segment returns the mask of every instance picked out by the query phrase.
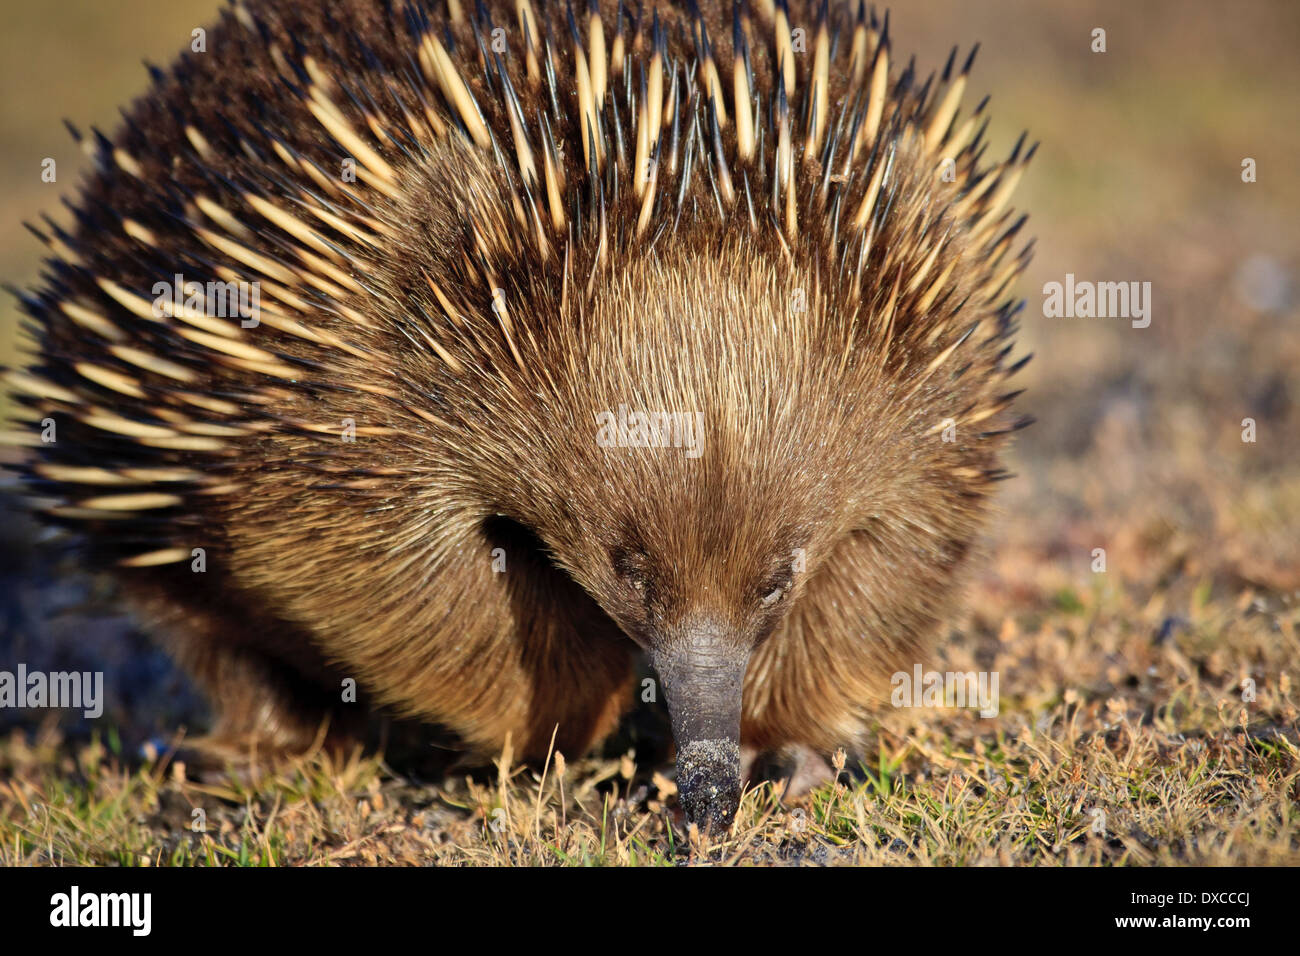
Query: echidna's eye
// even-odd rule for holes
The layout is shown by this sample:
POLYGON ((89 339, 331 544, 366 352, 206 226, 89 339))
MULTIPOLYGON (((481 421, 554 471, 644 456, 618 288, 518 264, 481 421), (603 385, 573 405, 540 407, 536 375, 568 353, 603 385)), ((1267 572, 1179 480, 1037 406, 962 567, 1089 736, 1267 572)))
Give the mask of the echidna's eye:
POLYGON ((777 604, 789 591, 793 583, 793 574, 786 568, 781 568, 767 583, 766 587, 760 590, 762 607, 769 608, 777 604))
POLYGON ((632 549, 620 547, 611 552, 611 562, 614 570, 633 590, 643 595, 647 592, 649 587, 647 567, 647 560, 644 554, 632 549))
POLYGON ((637 599, 649 606, 652 598, 651 584, 648 577, 643 573, 638 571, 624 576, 623 579, 627 585, 634 593, 637 599))

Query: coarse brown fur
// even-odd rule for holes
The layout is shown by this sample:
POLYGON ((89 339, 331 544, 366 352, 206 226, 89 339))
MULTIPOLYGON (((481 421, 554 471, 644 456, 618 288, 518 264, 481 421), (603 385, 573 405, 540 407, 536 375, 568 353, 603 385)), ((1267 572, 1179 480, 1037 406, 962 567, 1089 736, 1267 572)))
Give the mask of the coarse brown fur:
POLYGON ((481 8, 349 0, 336 4, 251 2, 226 13, 200 53, 185 53, 134 108, 115 144, 101 139, 74 233, 39 231, 55 252, 41 290, 23 299, 39 323, 40 355, 9 382, 30 410, 28 479, 46 514, 85 533, 90 561, 112 565, 219 708, 218 736, 301 748, 352 677, 377 709, 450 729, 472 753, 495 753, 508 737, 523 756, 582 751, 607 735, 634 700, 633 662, 640 644, 679 687, 674 720, 743 672, 740 741, 761 751, 796 744, 826 752, 861 740, 889 672, 912 664, 954 606, 1009 430, 1006 362, 1015 309, 1004 295, 1028 256, 1011 248, 1022 222, 1005 205, 1027 155, 985 168, 977 117, 955 111, 965 69, 925 82, 891 68, 888 32, 860 6, 611 5, 580 10, 495 0, 481 8), (207 313, 150 315, 151 288, 173 277, 260 282, 264 314, 255 328, 207 313), (598 415, 624 408, 699 420, 701 450, 598 443, 598 415), (755 135, 743 131, 735 92, 746 88, 755 135), (33 440, 45 418, 57 423, 57 443, 33 440), (647 89, 665 97, 657 134, 647 89))

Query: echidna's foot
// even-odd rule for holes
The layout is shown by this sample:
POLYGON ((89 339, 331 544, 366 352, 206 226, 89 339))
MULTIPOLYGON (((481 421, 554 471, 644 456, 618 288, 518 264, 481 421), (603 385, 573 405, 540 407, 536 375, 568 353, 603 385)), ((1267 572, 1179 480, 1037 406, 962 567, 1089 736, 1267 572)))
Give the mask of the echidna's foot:
POLYGON ((676 762, 676 775, 681 804, 689 820, 706 831, 720 832, 731 826, 738 808, 741 794, 740 771, 740 752, 737 744, 727 739, 692 740, 678 751, 676 762))
POLYGON ((798 798, 835 779, 834 770, 823 755, 804 745, 791 744, 772 750, 759 752, 746 747, 742 755, 742 763, 745 779, 751 783, 772 782, 781 798, 798 798))
POLYGON ((223 736, 204 735, 186 740, 173 754, 173 762, 184 767, 185 774, 189 779, 212 784, 228 783, 233 780, 246 785, 254 785, 267 773, 292 757, 288 752, 275 750, 262 750, 246 739, 235 739, 223 736))
POLYGON ((324 751, 342 758, 366 743, 368 717, 361 708, 330 707, 327 701, 307 688, 275 678, 259 664, 238 669, 246 678, 233 688, 229 676, 206 686, 214 711, 210 732, 187 741, 186 747, 203 768, 220 773, 229 769, 253 779, 258 776, 261 768, 298 760, 324 751))
POLYGON ((362 746, 361 738, 345 729, 331 728, 328 721, 322 719, 314 734, 307 733, 307 724, 271 724, 254 733, 219 721, 213 732, 186 739, 176 750, 172 760, 184 764, 188 777, 206 782, 225 782, 233 779, 246 784, 254 784, 266 774, 321 753, 344 758, 362 746), (275 725, 279 732, 267 733, 275 725))
POLYGON ((134 581, 125 590, 142 618, 153 625, 176 660, 213 707, 212 722, 207 735, 188 740, 184 747, 195 764, 219 772, 226 767, 250 767, 269 761, 297 757, 326 746, 345 753, 365 736, 369 716, 363 704, 342 702, 342 678, 315 649, 308 636, 271 617, 248 612, 241 601, 222 597, 226 580, 210 570, 203 590, 196 590, 190 574, 173 570, 153 581, 134 581))
POLYGON ((175 751, 171 760, 184 764, 187 777, 204 782, 219 783, 235 780, 253 786, 266 775, 320 756, 337 761, 347 761, 359 753, 382 756, 386 764, 398 773, 437 780, 465 759, 460 741, 425 724, 373 716, 362 727, 343 713, 323 718, 313 730, 298 712, 284 712, 293 716, 294 722, 276 724, 283 732, 268 735, 266 725, 254 731, 232 729, 221 723, 210 733, 184 740, 175 751))

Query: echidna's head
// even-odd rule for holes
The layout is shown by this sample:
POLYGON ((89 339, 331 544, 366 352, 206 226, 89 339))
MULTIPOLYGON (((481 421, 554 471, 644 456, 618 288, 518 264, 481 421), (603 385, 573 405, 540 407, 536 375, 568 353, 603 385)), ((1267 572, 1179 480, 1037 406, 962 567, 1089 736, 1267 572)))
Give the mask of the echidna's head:
POLYGON ((648 651, 663 683, 678 749, 678 785, 690 818, 709 824, 729 823, 738 803, 742 681, 752 652, 774 632, 801 596, 804 582, 853 522, 853 510, 862 498, 870 411, 852 391, 864 378, 858 362, 842 368, 847 329, 797 272, 776 270, 727 253, 692 259, 631 262, 554 347, 565 353, 548 365, 557 387, 529 408, 528 449, 497 482, 505 510, 536 532, 557 564, 593 597, 625 634, 648 651))

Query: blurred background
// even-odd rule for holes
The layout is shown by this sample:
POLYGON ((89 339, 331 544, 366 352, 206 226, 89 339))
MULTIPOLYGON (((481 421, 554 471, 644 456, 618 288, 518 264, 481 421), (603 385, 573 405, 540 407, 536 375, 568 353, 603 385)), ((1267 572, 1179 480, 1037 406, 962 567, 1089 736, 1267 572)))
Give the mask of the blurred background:
MULTIPOLYGON (((1300 56, 1300 5, 1290 0, 1028 3, 925 0, 891 10, 895 51, 915 54, 923 75, 942 66, 952 44, 982 43, 965 107, 991 92, 991 155, 1006 154, 1023 128, 1042 145, 1017 194, 1038 251, 1018 290, 1027 299, 1019 350, 1036 354, 1018 382, 1028 390, 1018 406, 1039 421, 1020 435, 1010 465, 1019 477, 1003 485, 1003 516, 989 538, 992 561, 975 583, 971 616, 958 624, 972 654, 998 656, 1027 705, 1081 680, 1103 691, 1133 669, 1140 649, 1215 607, 1271 615, 1287 632, 1273 644, 1217 625, 1212 638, 1226 644, 1225 673, 1251 659, 1273 669, 1297 658, 1294 609, 1300 601, 1300 378, 1297 267, 1300 262, 1300 56), (1085 280, 1151 282, 1151 327, 1136 330, 1124 319, 1046 318, 1042 287, 1069 274, 1085 280), (1016 644, 1043 617, 1063 614, 1058 643, 1016 644), (1258 182, 1242 183, 1242 160, 1255 159, 1258 182), (1095 547, 1108 552, 1104 576, 1091 570, 1095 547), (1091 52, 1095 28, 1106 30, 1106 53, 1091 52), (1241 441, 1245 418, 1256 421, 1257 441, 1241 441)), ((24 287, 38 280, 42 248, 21 226, 45 211, 67 224, 60 199, 72 196, 85 160, 59 121, 115 130, 121 107, 147 88, 142 58, 163 66, 218 9, 216 0, 55 0, 37 4, 0 2, 0 279, 24 287), (43 158, 57 160, 58 183, 40 181, 43 158)), ((195 716, 197 706, 163 658, 153 653, 98 582, 79 580, 31 547, 34 530, 11 510, 0 514, 0 665, 106 670, 109 720, 143 736, 195 716)), ((11 362, 21 342, 14 299, 0 296, 0 364, 11 362)), ((31 717, 0 710, 0 726, 31 717)))

